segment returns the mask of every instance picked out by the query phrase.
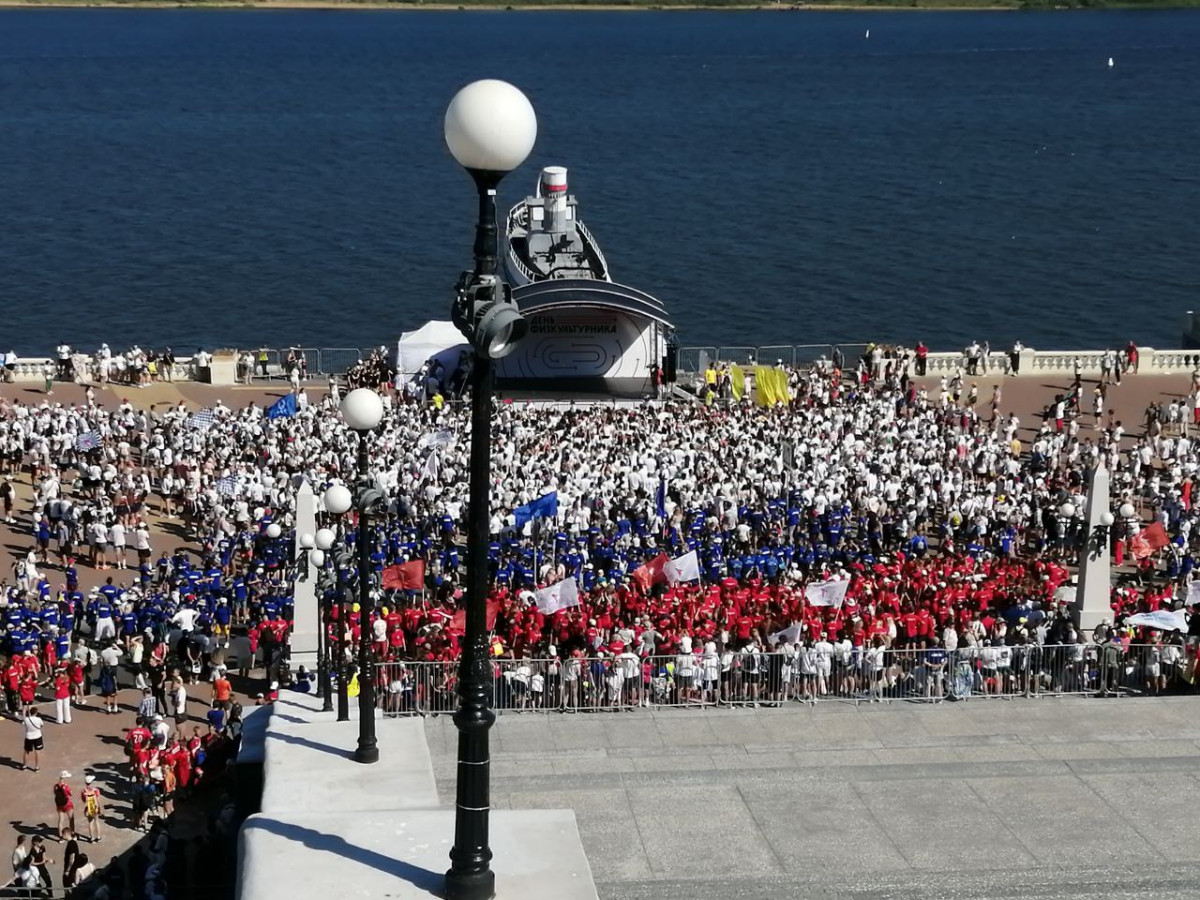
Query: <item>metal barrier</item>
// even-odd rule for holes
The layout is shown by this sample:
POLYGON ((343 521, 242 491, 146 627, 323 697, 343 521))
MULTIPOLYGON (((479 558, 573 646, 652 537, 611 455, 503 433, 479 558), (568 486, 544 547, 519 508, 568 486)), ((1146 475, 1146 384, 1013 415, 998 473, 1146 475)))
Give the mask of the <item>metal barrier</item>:
POLYGON ((753 365, 759 362, 756 347, 721 347, 717 349, 716 362, 724 364, 753 365))
MULTIPOLYGON (((1191 687, 1186 675, 1195 664, 1195 649, 1173 644, 978 645, 954 649, 857 647, 822 642, 773 652, 727 649, 719 653, 638 657, 633 654, 545 659, 494 660, 491 708, 509 712, 600 712, 642 707, 779 706, 789 702, 930 702, 1070 696, 1149 695, 1191 687)), ((458 661, 379 663, 377 677, 379 701, 386 715, 450 715, 457 707, 458 661)))
POLYGON ((791 345, 780 345, 778 346, 761 346, 756 349, 754 357, 759 364, 771 366, 780 364, 790 366, 795 365, 795 347, 791 345))
POLYGON ((343 374, 363 358, 363 350, 358 348, 324 348, 320 352, 319 374, 343 374))

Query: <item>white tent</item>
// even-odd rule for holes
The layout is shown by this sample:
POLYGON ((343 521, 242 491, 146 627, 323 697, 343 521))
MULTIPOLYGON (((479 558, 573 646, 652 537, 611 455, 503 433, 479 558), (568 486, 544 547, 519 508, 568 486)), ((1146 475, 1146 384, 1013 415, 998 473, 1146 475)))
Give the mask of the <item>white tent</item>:
POLYGON ((450 372, 457 366, 460 351, 470 349, 461 333, 450 321, 429 321, 416 331, 403 333, 398 344, 397 367, 400 381, 406 381, 416 374, 429 359, 437 357, 450 372))

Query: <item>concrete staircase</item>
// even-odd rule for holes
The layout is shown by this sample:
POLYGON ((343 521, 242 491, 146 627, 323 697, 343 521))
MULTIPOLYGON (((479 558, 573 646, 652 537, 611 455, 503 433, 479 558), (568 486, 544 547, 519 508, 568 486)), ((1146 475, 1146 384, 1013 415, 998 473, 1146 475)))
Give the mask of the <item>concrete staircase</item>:
MULTIPOLYGON (((337 722, 333 713, 322 712, 320 697, 287 693, 274 705, 257 709, 247 717, 237 781, 245 787, 240 803, 249 814, 241 829, 239 845, 239 897, 243 900, 325 900, 330 897, 439 897, 454 835, 454 809, 441 806, 422 718, 380 719, 376 725, 381 761, 368 767, 352 761, 358 735, 357 704, 352 704, 352 722, 337 722)), ((497 896, 536 900, 596 900, 597 893, 573 812, 569 809, 505 810, 491 811, 490 830, 497 896)))

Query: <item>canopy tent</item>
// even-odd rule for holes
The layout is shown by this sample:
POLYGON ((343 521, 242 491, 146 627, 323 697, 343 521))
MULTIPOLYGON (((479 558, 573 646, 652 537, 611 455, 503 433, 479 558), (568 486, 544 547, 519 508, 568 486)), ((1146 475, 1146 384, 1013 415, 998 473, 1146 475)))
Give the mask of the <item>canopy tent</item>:
POLYGON ((429 321, 416 331, 402 333, 398 346, 397 369, 400 381, 406 381, 419 372, 424 364, 432 358, 438 359, 451 372, 457 366, 460 352, 470 349, 459 330, 449 321, 429 321))

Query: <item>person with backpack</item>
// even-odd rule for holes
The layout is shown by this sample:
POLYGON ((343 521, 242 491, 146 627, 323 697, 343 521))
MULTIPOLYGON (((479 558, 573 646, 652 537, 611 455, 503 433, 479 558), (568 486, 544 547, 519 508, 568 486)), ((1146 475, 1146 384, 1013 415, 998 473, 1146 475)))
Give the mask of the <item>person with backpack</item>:
POLYGON ((57 814, 57 828, 60 840, 65 840, 65 834, 68 829, 73 833, 75 826, 73 801, 68 781, 72 775, 69 771, 63 770, 58 781, 54 784, 53 789, 54 800, 57 814))
POLYGON ((85 777, 85 787, 81 792, 84 812, 88 827, 88 835, 89 841, 94 843, 101 841, 100 830, 100 817, 103 812, 102 796, 100 790, 95 784, 95 776, 90 774, 85 777))

